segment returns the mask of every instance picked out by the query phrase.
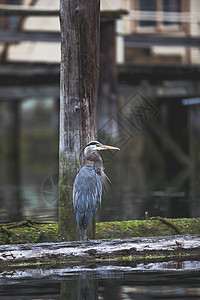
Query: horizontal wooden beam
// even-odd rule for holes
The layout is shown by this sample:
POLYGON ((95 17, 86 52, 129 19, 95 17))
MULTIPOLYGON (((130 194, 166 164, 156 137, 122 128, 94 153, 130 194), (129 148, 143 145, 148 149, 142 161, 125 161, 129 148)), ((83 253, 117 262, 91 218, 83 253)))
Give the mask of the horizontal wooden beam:
MULTIPOLYGON (((55 8, 43 7, 33 7, 22 5, 10 5, 0 4, 0 16, 46 16, 46 17, 50 16, 54 16, 58 17, 60 15, 60 11, 59 10, 55 8)), ((101 17, 104 18, 116 18, 116 19, 128 14, 128 11, 123 9, 118 9, 120 10, 102 10, 101 13, 101 17)))
POLYGON ((174 65, 166 66, 160 66, 151 65, 147 66, 143 65, 133 65, 135 66, 127 65, 122 65, 118 66, 118 81, 121 83, 133 84, 137 84, 140 82, 145 80, 151 82, 149 83, 154 83, 161 82, 165 80, 177 80, 181 81, 185 80, 192 81, 200 81, 200 67, 190 66, 172 66, 174 65))
POLYGON ((188 48, 192 47, 196 47, 200 48, 200 39, 199 37, 195 37, 175 36, 164 36, 156 35, 136 34, 131 34, 133 35, 128 35, 124 36, 125 43, 125 47, 135 47, 148 48, 154 46, 175 46, 188 47, 188 48))
POLYGON ((43 84, 44 85, 59 85, 59 81, 60 65, 55 63, 50 64, 48 63, 44 64, 40 63, 0 63, 0 86, 4 87, 13 86, 11 87, 18 86, 34 86, 43 84))
MULTIPOLYGON (((125 47, 135 47, 148 48, 154 46, 171 46, 192 47, 196 47, 200 48, 200 37, 184 37, 160 36, 152 35, 136 34, 132 35, 124 36, 125 43, 125 47)), ((54 42, 60 42, 60 32, 50 31, 18 31, 4 30, 0 30, 0 42, 14 43, 18 42, 27 41, 32 41, 39 42, 37 41, 54 42)))
MULTIPOLYGON (((21 86, 42 85, 50 85, 54 84, 59 85, 60 64, 55 63, 21 63, 12 62, 8 63, 0 63, 0 87, 21 86)), ((165 80, 177 80, 200 81, 200 67, 188 66, 155 66, 133 65, 135 66, 127 65, 119 65, 117 71, 118 69, 118 82, 128 84, 137 84, 145 80, 154 83, 161 82, 165 80)))
MULTIPOLYGON (((60 64, 58 63, 44 63, 24 62, 1 62, 0 65, 0 78, 2 75, 2 79, 6 76, 10 77, 11 76, 24 76, 28 77, 37 76, 43 76, 41 75, 48 76, 54 76, 59 74, 60 70, 60 64)), ((1 86, 1 82, 0 80, 0 84, 1 86)))
POLYGON ((21 5, 10 5, 0 4, 0 16, 58 16, 59 14, 59 10, 54 8, 42 7, 37 7, 39 8, 29 6, 21 5))
POLYGON ((14 100, 18 100, 20 99, 33 97, 36 98, 46 98, 48 97, 59 98, 59 84, 55 85, 43 85, 41 84, 37 86, 30 85, 32 86, 8 86, 4 87, 0 86, 0 101, 14 100))
POLYGON ((60 42, 60 32, 48 31, 18 31, 4 30, 0 30, 0 42, 13 43, 27 41, 39 42, 37 41, 44 42, 60 42))
POLYGON ((118 9, 120 10, 102 10, 100 13, 101 19, 119 19, 123 17, 121 16, 128 15, 128 11, 123 9, 118 9))

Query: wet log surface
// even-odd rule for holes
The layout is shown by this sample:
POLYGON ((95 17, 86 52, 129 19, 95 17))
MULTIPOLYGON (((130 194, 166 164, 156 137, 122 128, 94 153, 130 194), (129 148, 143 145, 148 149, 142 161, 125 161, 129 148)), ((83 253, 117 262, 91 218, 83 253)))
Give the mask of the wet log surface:
POLYGON ((0 263, 1 267, 5 267, 18 266, 22 264, 28 266, 37 264, 45 264, 49 265, 54 264, 61 264, 65 263, 69 265, 78 265, 91 263, 106 264, 114 262, 118 262, 143 260, 156 260, 177 259, 194 258, 199 259, 200 249, 200 235, 177 235, 177 236, 142 238, 121 239, 105 240, 96 240, 84 242, 74 242, 52 243, 29 244, 7 245, 0 246, 0 263))

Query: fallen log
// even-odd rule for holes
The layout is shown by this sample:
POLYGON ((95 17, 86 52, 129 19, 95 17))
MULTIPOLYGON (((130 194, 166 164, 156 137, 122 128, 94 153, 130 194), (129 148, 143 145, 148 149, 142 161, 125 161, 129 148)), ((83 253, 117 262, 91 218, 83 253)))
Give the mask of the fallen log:
POLYGON ((46 265, 57 264, 78 265, 82 264, 95 263, 102 264, 116 262, 133 261, 142 260, 140 261, 149 260, 157 260, 192 258, 192 259, 199 258, 200 250, 200 235, 185 235, 183 236, 155 237, 147 238, 118 239, 108 240, 97 240, 82 242, 45 243, 33 244, 4 245, 0 246, 0 264, 2 268, 22 265, 23 266, 37 265, 48 264, 46 265))

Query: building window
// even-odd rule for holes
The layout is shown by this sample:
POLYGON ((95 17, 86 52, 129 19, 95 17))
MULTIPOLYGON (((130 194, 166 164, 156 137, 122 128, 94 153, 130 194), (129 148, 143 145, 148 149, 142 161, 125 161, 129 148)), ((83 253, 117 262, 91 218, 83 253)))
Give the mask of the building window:
MULTIPOLYGON (((21 17, 17 16, 0 16, 0 28, 6 29, 10 28, 8 29, 16 29, 16 28, 21 17)), ((8 5, 19 5, 21 4, 21 0, 10 0, 6 1, 0 0, 0 4, 4 4, 6 3, 8 5)))
MULTIPOLYGON (((180 7, 181 3, 180 5, 180 0, 163 0, 163 11, 166 12, 179 12, 181 11, 180 7)), ((174 25, 180 25, 180 23, 178 22, 171 22, 165 21, 164 20, 163 25, 167 26, 174 25)))
MULTIPOLYGON (((163 13, 172 13, 181 12, 181 0, 139 0, 137 1, 138 5, 138 9, 142 12, 142 11, 151 12, 155 12, 155 14, 157 10, 162 11, 163 11, 163 13)), ((155 18, 155 20, 140 20, 138 23, 140 27, 155 28, 158 26, 158 22, 155 18)), ((181 22, 176 21, 172 21, 164 20, 163 21, 159 23, 165 26, 179 26, 181 22)))
MULTIPOLYGON (((156 11, 156 0, 139 0, 139 10, 142 11, 156 11)), ((148 20, 146 21, 140 20, 139 22, 139 26, 142 27, 155 27, 156 25, 156 21, 152 21, 148 20)))

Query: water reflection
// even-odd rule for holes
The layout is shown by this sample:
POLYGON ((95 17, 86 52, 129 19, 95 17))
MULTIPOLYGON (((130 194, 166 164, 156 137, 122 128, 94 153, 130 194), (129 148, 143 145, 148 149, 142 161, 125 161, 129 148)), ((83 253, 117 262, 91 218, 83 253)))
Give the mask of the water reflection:
POLYGON ((44 196, 46 178, 53 174, 58 174, 58 107, 54 104, 59 102, 52 98, 43 98, 39 99, 32 99, 8 101, 10 103, 0 102, 0 111, 3 117, 1 120, 0 137, 1 144, 0 151, 0 214, 1 222, 16 221, 29 218, 52 220, 57 218, 57 199, 52 199, 52 194, 53 190, 48 190, 51 194, 44 196))
POLYGON ((85 300, 83 299, 93 300, 98 299, 98 281, 96 280, 91 279, 86 277, 87 278, 84 278, 80 277, 79 279, 75 280, 61 281, 60 286, 61 287, 60 298, 62 300, 72 299, 73 300, 85 300))
MULTIPOLYGON (((13 299, 17 300, 26 299, 68 299, 76 300, 84 299, 90 300, 95 299, 104 300, 117 299, 119 300, 128 299, 199 299, 200 295, 199 283, 200 277, 199 273, 200 267, 200 262, 189 261, 185 262, 169 262, 152 264, 137 264, 137 267, 110 266, 97 269, 88 267, 71 268, 71 273, 69 268, 65 267, 54 269, 38 269, 33 276, 23 276, 23 270, 20 272, 11 271, 0 273, 0 299, 13 299), (40 278, 37 276, 40 272, 40 278)), ((26 275, 29 273, 27 269, 26 275)))

